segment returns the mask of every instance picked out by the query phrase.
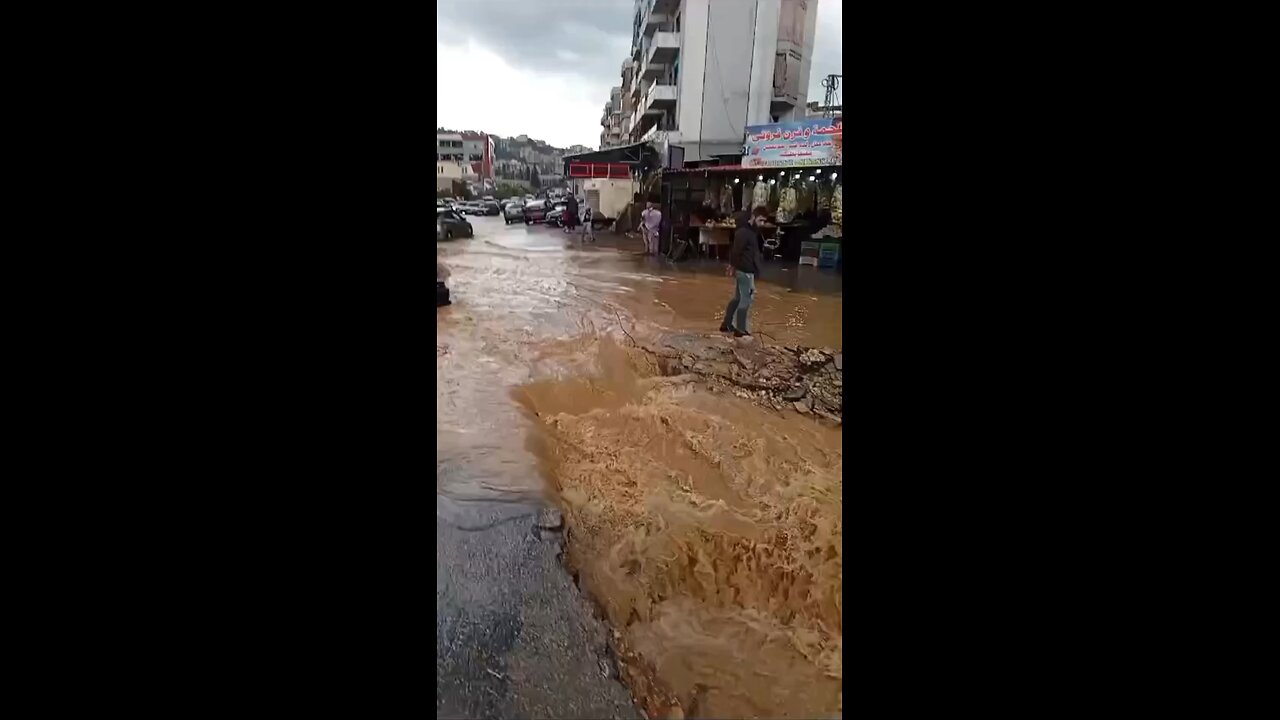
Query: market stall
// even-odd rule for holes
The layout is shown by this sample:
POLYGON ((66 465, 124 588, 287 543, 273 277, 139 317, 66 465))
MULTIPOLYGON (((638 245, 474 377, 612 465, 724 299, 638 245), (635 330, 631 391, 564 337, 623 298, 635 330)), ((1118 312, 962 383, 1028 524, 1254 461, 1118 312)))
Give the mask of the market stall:
POLYGON ((777 256, 782 261, 831 267, 840 263, 842 238, 841 119, 816 118, 798 122, 748 127, 741 164, 665 170, 662 179, 664 227, 661 250, 671 256, 684 256, 690 251, 723 259, 732 240, 735 212, 765 207, 770 221, 762 228, 766 256, 777 256))

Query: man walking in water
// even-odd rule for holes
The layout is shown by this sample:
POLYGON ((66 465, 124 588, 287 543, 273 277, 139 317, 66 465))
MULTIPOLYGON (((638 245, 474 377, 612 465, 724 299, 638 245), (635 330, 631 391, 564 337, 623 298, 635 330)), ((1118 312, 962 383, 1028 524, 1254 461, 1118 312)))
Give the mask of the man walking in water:
POLYGON ((646 255, 657 255, 659 246, 659 232, 663 215, 657 208, 655 203, 649 202, 646 209, 641 212, 641 224, 640 229, 644 238, 646 255))
POLYGON ((766 219, 768 214, 767 208, 758 205, 750 214, 743 211, 735 215, 736 227, 729 256, 730 267, 735 275, 735 293, 727 306, 720 332, 732 332, 735 337, 750 336, 748 325, 748 313, 755 294, 755 278, 762 262, 761 249, 762 240, 756 225, 766 219))

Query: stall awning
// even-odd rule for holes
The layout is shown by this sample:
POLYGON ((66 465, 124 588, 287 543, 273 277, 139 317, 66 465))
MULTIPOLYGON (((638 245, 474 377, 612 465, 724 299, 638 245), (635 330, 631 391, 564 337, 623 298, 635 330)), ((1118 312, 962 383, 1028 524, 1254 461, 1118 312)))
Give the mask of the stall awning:
POLYGON ((571 163, 578 164, 627 164, 643 171, 659 165, 658 153, 647 141, 630 145, 564 156, 563 160, 566 176, 570 175, 569 168, 571 163))
POLYGON ((574 178, 593 178, 630 179, 632 166, 625 163, 604 163, 571 162, 567 164, 567 177, 574 178))
POLYGON ((667 169, 663 171, 663 175, 682 174, 717 173, 748 172, 766 175, 771 174, 776 174, 783 171, 788 171, 796 173, 811 172, 816 169, 838 168, 838 165, 780 167, 749 167, 741 165, 721 165, 717 166, 711 166, 675 169, 667 169))

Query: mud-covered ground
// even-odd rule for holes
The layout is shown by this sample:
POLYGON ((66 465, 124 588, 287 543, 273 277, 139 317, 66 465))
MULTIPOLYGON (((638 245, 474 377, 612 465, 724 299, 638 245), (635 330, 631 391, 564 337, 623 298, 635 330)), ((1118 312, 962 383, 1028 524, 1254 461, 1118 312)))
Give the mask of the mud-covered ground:
POLYGON ((438 674, 453 678, 454 696, 437 698, 438 711, 569 717, 626 716, 614 703, 619 676, 647 717, 817 717, 841 714, 842 557, 841 553, 843 364, 838 282, 813 268, 774 268, 759 281, 751 341, 714 333, 733 287, 712 265, 704 273, 608 248, 584 246, 557 231, 476 220, 477 239, 438 245, 438 259, 447 268, 454 303, 437 314, 437 540, 447 547, 437 559, 437 633, 460 622, 440 619, 463 613, 477 633, 436 649, 438 674), (487 616, 465 609, 510 571, 520 575, 501 593, 507 608, 487 616), (473 527, 481 508, 511 516, 498 525, 512 536, 489 540, 471 532, 438 529, 473 527), (560 531, 536 530, 536 513, 548 506, 564 512, 560 531), (462 560, 474 554, 493 556, 473 586, 462 560), (547 533, 565 540, 563 562, 546 563, 547 533), (604 668, 586 680, 564 680, 559 697, 545 690, 585 666, 604 668), (484 695, 489 705, 467 705, 460 698, 484 695), (560 606, 550 620, 545 604, 560 606))

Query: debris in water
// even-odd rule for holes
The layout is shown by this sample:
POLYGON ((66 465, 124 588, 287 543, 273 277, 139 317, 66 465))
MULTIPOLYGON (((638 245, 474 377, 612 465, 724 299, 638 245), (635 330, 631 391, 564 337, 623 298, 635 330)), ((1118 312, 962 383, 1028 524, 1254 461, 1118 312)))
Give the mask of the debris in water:
POLYGON ((563 528, 564 522, 562 514, 560 510, 556 508, 544 508, 539 512, 535 522, 535 526, 542 529, 553 530, 559 530, 563 528))

